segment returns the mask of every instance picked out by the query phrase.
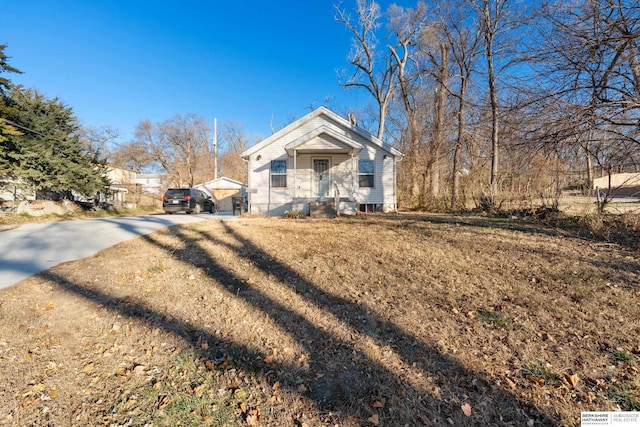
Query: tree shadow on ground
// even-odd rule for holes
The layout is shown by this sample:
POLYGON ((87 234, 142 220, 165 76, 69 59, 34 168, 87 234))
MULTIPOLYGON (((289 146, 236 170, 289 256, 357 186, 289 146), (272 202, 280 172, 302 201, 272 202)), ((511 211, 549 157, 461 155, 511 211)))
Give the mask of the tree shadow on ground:
POLYGON ((66 291, 76 294, 118 313, 143 320, 151 327, 178 334, 202 359, 216 360, 234 355, 235 368, 250 372, 262 372, 266 380, 310 399, 320 411, 334 413, 336 421, 354 419, 362 424, 375 411, 379 412, 382 424, 395 425, 505 425, 522 426, 534 420, 537 426, 553 426, 558 425, 548 415, 516 397, 502 386, 498 385, 484 373, 470 369, 457 360, 355 302, 327 293, 310 281, 260 248, 257 243, 243 236, 226 223, 221 223, 226 235, 232 239, 231 244, 210 232, 191 230, 187 233, 177 226, 169 230, 184 243, 181 248, 166 248, 154 235, 142 236, 144 240, 170 253, 173 257, 198 269, 219 284, 228 297, 239 299, 264 313, 304 348, 311 362, 308 370, 301 371, 299 366, 280 364, 265 366, 263 359, 267 356, 249 343, 241 344, 228 340, 201 326, 151 309, 142 304, 109 295, 69 281, 50 272, 41 274, 66 291), (320 310, 325 318, 340 324, 349 333, 340 336, 328 331, 321 319, 314 319, 275 299, 254 283, 238 278, 233 269, 213 258, 201 245, 205 241, 224 246, 282 285, 294 290, 296 295, 320 310), (372 410, 372 401, 378 395, 388 400, 383 407, 372 410), (462 403, 469 403, 474 410, 470 417, 461 410, 462 403), (207 341, 206 351, 199 343, 207 341), (199 237, 188 236, 194 233, 199 237))

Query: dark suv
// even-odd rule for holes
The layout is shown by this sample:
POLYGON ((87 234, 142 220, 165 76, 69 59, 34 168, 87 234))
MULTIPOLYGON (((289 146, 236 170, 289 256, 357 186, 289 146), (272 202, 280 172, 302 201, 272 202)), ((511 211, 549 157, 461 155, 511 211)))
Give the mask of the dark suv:
POLYGON ((214 204, 211 199, 207 194, 200 190, 192 188, 182 188, 178 189, 168 189, 163 196, 163 208, 165 213, 171 214, 183 211, 188 214, 193 213, 198 213, 205 211, 210 213, 214 213, 214 204))

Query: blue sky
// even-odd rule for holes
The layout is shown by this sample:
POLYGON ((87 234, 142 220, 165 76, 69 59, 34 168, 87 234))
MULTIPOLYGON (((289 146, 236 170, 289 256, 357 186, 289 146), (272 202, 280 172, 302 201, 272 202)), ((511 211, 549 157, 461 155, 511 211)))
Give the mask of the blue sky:
MULTIPOLYGON (((271 119, 276 130, 307 113, 310 105, 319 106, 331 99, 329 106, 339 112, 360 107, 371 100, 363 91, 344 91, 338 84, 336 70, 346 67, 351 37, 343 25, 335 21, 332 0, 233 1, 69 0, 0 0, 0 44, 9 44, 5 52, 10 58, 9 63, 25 73, 7 75, 13 82, 36 88, 50 98, 58 97, 73 108, 82 125, 95 127, 107 125, 119 130, 123 140, 131 138, 136 124, 143 119, 159 122, 178 114, 197 113, 212 121, 215 116, 219 123, 231 120, 242 123, 250 137, 269 136, 271 119)), ((341 6, 352 10, 355 0, 345 0, 341 6)))

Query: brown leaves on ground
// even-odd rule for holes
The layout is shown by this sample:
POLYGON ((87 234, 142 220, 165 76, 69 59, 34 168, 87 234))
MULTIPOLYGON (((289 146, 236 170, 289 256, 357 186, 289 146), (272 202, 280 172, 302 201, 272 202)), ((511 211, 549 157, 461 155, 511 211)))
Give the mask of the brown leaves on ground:
POLYGON ((324 221, 292 221, 277 219, 256 219, 225 223, 207 222, 169 229, 119 245, 86 260, 65 264, 0 293, 0 425, 298 425, 505 425, 578 426, 580 411, 632 409, 640 387, 637 338, 640 334, 640 265, 638 253, 620 246, 575 239, 560 229, 503 220, 438 216, 370 216, 324 221))

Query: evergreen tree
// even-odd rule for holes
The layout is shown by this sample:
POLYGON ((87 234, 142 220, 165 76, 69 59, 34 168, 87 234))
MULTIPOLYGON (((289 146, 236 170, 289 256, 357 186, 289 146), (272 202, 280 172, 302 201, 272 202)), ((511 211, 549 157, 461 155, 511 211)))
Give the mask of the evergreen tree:
MULTIPOLYGON (((4 44, 0 44, 0 150, 2 150, 2 144, 9 135, 19 135, 21 134, 17 128, 8 122, 8 116, 11 112, 6 104, 6 93, 10 86, 11 85, 10 80, 1 75, 8 72, 21 73, 19 70, 9 65, 7 61, 8 59, 4 52, 7 46, 4 44)), ((0 173, 2 173, 2 169, 0 169, 0 173)))
POLYGON ((79 126, 71 108, 58 99, 46 99, 43 95, 32 89, 25 89, 20 86, 14 86, 7 92, 6 101, 11 110, 9 117, 11 122, 20 124, 22 135, 8 135, 0 153, 0 171, 27 182, 35 190, 48 189, 58 192, 72 190, 84 196, 92 196, 99 192, 104 192, 109 185, 105 173, 105 165, 98 157, 97 153, 89 151, 81 143, 78 136, 79 126))

